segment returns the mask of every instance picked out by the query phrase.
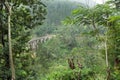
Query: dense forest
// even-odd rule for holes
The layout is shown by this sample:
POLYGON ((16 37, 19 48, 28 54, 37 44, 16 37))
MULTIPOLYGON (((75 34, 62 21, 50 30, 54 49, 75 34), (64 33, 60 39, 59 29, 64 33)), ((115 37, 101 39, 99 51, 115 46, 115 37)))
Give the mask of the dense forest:
POLYGON ((0 80, 120 80, 120 22, 120 0, 109 0, 102 4, 98 4, 91 0, 82 0, 81 2, 76 0, 75 1, 71 0, 0 0, 0 80))

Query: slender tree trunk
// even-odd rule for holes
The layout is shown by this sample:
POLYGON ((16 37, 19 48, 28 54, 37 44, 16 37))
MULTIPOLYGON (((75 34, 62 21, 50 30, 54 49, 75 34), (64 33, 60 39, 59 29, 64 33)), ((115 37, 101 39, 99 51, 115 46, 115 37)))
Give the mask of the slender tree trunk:
POLYGON ((105 36, 105 49, 106 61, 107 71, 106 69, 107 73, 107 77, 106 80, 110 80, 110 68, 108 62, 108 54, 107 41, 107 33, 105 36))
POLYGON ((107 34, 105 37, 105 49, 106 61, 106 65, 108 68, 108 55, 107 44, 107 34))
POLYGON ((13 62, 12 52, 12 48, 11 44, 12 46, 11 41, 11 25, 10 24, 11 20, 10 22, 11 18, 11 6, 8 5, 9 14, 8 15, 8 36, 9 48, 9 58, 11 71, 12 75, 11 80, 15 80, 15 70, 13 62))

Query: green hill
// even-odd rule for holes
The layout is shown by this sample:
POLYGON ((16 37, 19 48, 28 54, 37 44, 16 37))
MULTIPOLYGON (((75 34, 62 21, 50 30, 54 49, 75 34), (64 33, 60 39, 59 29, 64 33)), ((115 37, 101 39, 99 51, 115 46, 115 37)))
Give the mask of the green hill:
MULTIPOLYGON (((61 27, 60 24, 61 26, 61 21, 63 21, 66 17, 71 16, 72 11, 77 8, 81 5, 85 5, 85 3, 88 3, 83 0, 80 1, 82 2, 79 2, 71 0, 43 0, 43 2, 46 6, 47 12, 46 19, 43 25, 42 26, 38 26, 34 31, 34 33, 38 36, 43 36, 44 35, 53 33, 54 31, 60 27, 61 27)), ((95 3, 91 0, 88 0, 92 2, 90 3, 95 3)))

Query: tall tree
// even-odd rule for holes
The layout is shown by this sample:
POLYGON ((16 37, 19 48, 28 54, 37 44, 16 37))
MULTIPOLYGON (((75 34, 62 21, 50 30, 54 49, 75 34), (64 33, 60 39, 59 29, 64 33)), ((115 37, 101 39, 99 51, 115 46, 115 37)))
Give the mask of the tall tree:
MULTIPOLYGON (((29 0, 31 1, 23 0, 1 0, 0 3, 0 18, 1 16, 0 23, 0 34, 1 32, 0 39, 0 44, 1 44, 3 48, 2 53, 0 53, 1 58, 0 58, 2 61, 0 64, 1 65, 3 65, 0 67, 1 69, 1 73, 4 75, 1 75, 1 79, 6 80, 4 79, 10 80, 10 79, 14 80, 15 79, 15 73, 13 65, 13 61, 14 59, 14 63, 17 66, 15 67, 18 71, 19 68, 17 68, 18 66, 17 61, 15 61, 17 59, 21 60, 20 54, 24 53, 25 52, 29 50, 27 49, 26 48, 26 44, 30 38, 30 33, 31 29, 35 27, 36 25, 40 25, 42 24, 44 19, 45 19, 46 10, 45 9, 45 5, 39 0, 29 0), (10 75, 10 70, 13 73, 11 74, 10 75), (12 56, 14 56, 14 57, 12 60, 12 56), (8 51, 9 48, 9 52, 8 51), (10 59, 10 63, 9 61, 10 59), (6 23, 7 22, 9 23, 6 23), (9 47, 8 46, 9 44, 9 47), (10 65, 12 66, 9 66, 10 65)), ((16 79, 20 80, 19 79, 19 77, 17 75, 16 79)), ((22 62, 21 64, 23 64, 22 62)), ((18 74, 17 72, 16 74, 18 74)))
POLYGON ((104 48, 106 55, 105 54, 106 58, 107 72, 107 80, 111 79, 110 78, 110 74, 109 70, 110 71, 109 67, 112 66, 111 69, 115 68, 114 67, 114 63, 113 65, 114 61, 116 65, 116 61, 118 66, 119 58, 118 60, 119 53, 119 49, 118 51, 119 45, 118 47, 119 42, 118 38, 119 28, 119 24, 116 22, 119 22, 119 17, 120 14, 119 9, 119 5, 118 7, 119 1, 117 0, 111 0, 112 3, 107 3, 99 5, 94 6, 96 7, 91 8, 87 8, 84 6, 83 6, 78 9, 73 11, 73 17, 75 18, 71 19, 69 19, 68 23, 72 20, 72 23, 75 24, 82 25, 86 25, 90 27, 93 27, 92 35, 94 31, 94 33, 99 39, 104 36, 105 37, 101 40, 104 41, 105 45, 105 50, 104 48), (111 5, 111 4, 115 5, 114 7, 112 6, 111 5), (108 68, 108 63, 110 63, 109 66, 108 68), (103 28, 104 28, 104 30, 100 29, 103 28), (118 16, 116 16, 117 14, 118 16), (106 37, 108 38, 105 38, 106 37))
POLYGON ((11 37, 11 23, 10 25, 11 21, 11 11, 12 13, 11 9, 11 5, 7 4, 9 3, 7 1, 6 4, 5 4, 8 11, 8 37, 9 51, 9 59, 11 71, 12 75, 11 80, 15 80, 15 70, 13 60, 13 56, 12 58, 13 54, 12 56, 12 50, 11 37))

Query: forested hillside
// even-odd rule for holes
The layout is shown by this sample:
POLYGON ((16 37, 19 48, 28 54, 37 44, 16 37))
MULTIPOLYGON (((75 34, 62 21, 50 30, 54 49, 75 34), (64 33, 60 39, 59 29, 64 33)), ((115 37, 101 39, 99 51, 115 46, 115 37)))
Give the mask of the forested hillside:
POLYGON ((87 1, 82 0, 78 2, 73 0, 49 0, 45 1, 47 0, 42 0, 45 5, 46 5, 47 11, 46 19, 44 24, 42 25, 44 26, 38 26, 34 32, 37 36, 42 36, 48 34, 54 33, 55 30, 59 28, 62 23, 63 20, 67 18, 65 17, 71 16, 73 10, 77 8, 81 5, 87 6, 87 7, 89 6, 91 7, 97 4, 95 2, 91 0, 87 1))
POLYGON ((54 1, 49 0, 49 1, 44 0, 42 1, 46 4, 46 8, 47 12, 46 18, 43 25, 41 26, 36 27, 36 28, 33 32, 38 36, 43 36, 47 34, 51 34, 55 32, 54 31, 58 29, 62 24, 62 22, 66 17, 71 16, 72 10, 76 9, 81 3, 76 3, 78 2, 73 3, 72 1, 62 0, 52 0, 54 1))
POLYGON ((26 0, 1 0, 0 3, 0 80, 120 80, 120 22, 120 0, 110 0, 102 4, 97 4, 91 0, 83 0, 79 1, 75 0, 30 0, 29 2, 26 0))
POLYGON ((46 23, 50 25, 52 24, 57 25, 61 24, 61 20, 62 22, 66 17, 71 16, 71 14, 72 10, 76 9, 76 8, 81 5, 85 5, 88 6, 86 5, 93 6, 93 3, 95 6, 95 2, 91 1, 93 0, 88 1, 88 5, 87 2, 87 1, 82 0, 79 2, 77 2, 73 0, 51 0, 53 1, 49 0, 50 1, 43 0, 43 1, 47 6, 47 13, 48 13, 46 17, 46 23))

